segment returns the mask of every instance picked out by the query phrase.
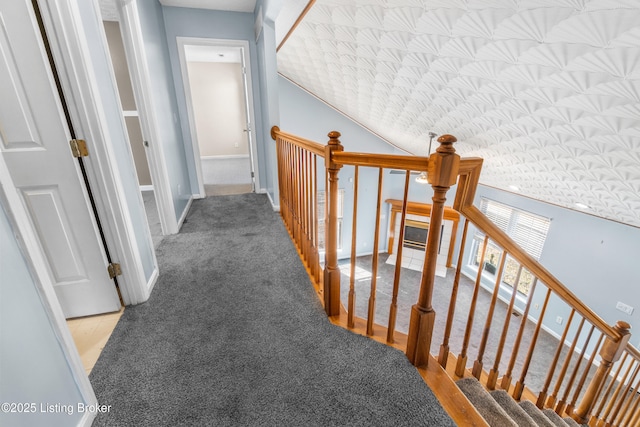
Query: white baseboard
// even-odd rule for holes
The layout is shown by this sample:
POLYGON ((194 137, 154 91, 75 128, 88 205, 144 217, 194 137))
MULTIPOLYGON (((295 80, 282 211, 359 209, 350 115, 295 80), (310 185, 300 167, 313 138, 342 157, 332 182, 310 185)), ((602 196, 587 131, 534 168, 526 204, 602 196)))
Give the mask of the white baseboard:
POLYGON ((159 277, 159 270, 157 267, 152 273, 151 277, 150 278, 147 283, 147 286, 149 295, 150 295, 159 277))
POLYGON ((203 160, 214 160, 235 159, 240 159, 249 158, 249 154, 238 154, 236 155, 226 155, 206 156, 201 156, 200 159, 203 160))
POLYGON ((257 189, 256 193, 261 194, 266 194, 268 198, 274 212, 280 212, 280 208, 279 204, 276 204, 273 200, 270 193, 266 190, 267 189, 262 188, 258 190, 257 189))
POLYGON ((186 206, 178 222, 178 233, 182 226, 188 214, 194 198, 191 194, 190 196, 186 206))

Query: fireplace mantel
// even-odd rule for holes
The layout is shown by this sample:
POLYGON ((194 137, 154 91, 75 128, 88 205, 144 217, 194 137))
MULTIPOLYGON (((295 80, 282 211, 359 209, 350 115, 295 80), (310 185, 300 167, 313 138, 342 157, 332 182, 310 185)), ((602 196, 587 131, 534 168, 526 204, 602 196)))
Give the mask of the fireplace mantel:
MULTIPOLYGON (((457 211, 450 207, 445 206, 444 211, 444 220, 453 222, 451 237, 447 257, 447 267, 451 267, 459 219, 460 215, 457 211)), ((389 223, 389 236, 388 253, 392 254, 394 249, 396 216, 398 213, 402 213, 403 204, 402 200, 392 199, 388 199, 384 201, 391 205, 391 215, 389 223)), ((407 202, 407 209, 406 214, 424 217, 428 220, 431 213, 431 205, 422 203, 412 202, 407 202)))

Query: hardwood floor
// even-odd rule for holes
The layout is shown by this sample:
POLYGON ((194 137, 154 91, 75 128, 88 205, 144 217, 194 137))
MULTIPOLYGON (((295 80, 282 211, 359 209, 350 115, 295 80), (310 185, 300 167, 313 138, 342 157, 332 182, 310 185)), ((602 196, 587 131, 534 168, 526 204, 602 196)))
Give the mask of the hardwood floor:
POLYGON ((121 308, 121 310, 117 312, 100 315, 77 318, 67 320, 67 324, 69 328, 81 358, 85 371, 89 374, 94 366, 123 312, 125 308, 121 308))

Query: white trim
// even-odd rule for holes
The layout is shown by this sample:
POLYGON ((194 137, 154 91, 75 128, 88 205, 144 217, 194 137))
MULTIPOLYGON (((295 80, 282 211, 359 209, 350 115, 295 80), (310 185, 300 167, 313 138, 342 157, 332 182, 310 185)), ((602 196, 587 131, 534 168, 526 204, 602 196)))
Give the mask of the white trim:
MULTIPOLYGON (((87 141, 88 147, 92 155, 86 158, 87 173, 112 259, 121 264, 123 274, 119 279, 120 290, 125 304, 135 304, 146 301, 149 296, 146 287, 146 278, 137 246, 134 227, 130 219, 125 213, 130 211, 125 197, 117 160, 110 143, 111 138, 101 104, 98 85, 92 67, 89 50, 82 26, 84 24, 79 12, 77 0, 69 2, 60 2, 56 0, 43 0, 40 6, 48 36, 71 117, 77 135, 87 141)), ((154 253, 153 258, 154 266, 157 270, 157 263, 154 253)), ((100 22, 96 10, 95 25, 100 22)), ((107 40, 102 32, 104 47, 107 40)), ((115 78, 111 72, 115 92, 115 78)), ((121 124, 125 130, 124 117, 121 124)), ((147 238, 152 239, 149 232, 147 238)))
POLYGON ((280 212, 281 209, 279 204, 274 203, 273 199, 272 199, 271 195, 267 190, 267 189, 262 188, 257 191, 258 194, 266 194, 268 198, 274 212, 280 212))
POLYGON ((154 191, 154 186, 152 185, 140 185, 139 188, 141 192, 148 191, 154 191))
POLYGON ((254 188, 260 188, 257 143, 255 136, 255 118, 249 48, 249 42, 246 40, 233 40, 206 38, 184 37, 179 36, 176 39, 184 92, 192 146, 199 194, 194 195, 198 198, 205 197, 204 184, 200 152, 197 136, 187 68, 187 61, 185 55, 185 45, 237 47, 241 48, 244 67, 246 71, 245 83, 245 100, 251 128, 249 131, 250 158, 254 176, 254 188))
MULTIPOLYGON (((19 197, 2 153, 0 149, 0 204, 5 205, 9 221, 15 233, 35 282, 37 292, 41 299, 43 307, 69 366, 72 376, 85 403, 94 405, 98 403, 95 393, 90 383, 75 343, 69 329, 50 277, 46 261, 34 229, 29 220, 29 216, 19 197)), ((81 421, 81 425, 90 426, 97 413, 85 415, 81 421)))
POLYGON ((175 234, 180 230, 175 216, 173 198, 166 164, 164 151, 158 142, 160 138, 153 101, 153 89, 151 85, 150 72, 146 60, 146 53, 141 31, 138 9, 136 2, 118 2, 118 10, 121 18, 120 25, 126 57, 130 72, 134 94, 139 114, 143 138, 151 143, 147 148, 149 168, 156 195, 156 199, 162 228, 164 234, 175 234))
POLYGON ((188 214, 192 204, 194 197, 190 196, 186 206, 178 222, 179 229, 180 228, 181 228, 188 214))
POLYGON ((126 117, 139 117, 139 114, 137 110, 123 110, 123 116, 126 117))
POLYGON ((200 159, 203 160, 216 160, 235 159, 239 159, 250 158, 249 154, 239 154, 237 155, 226 155, 206 156, 201 156, 200 159))
POLYGON ((159 271, 160 270, 156 269, 152 272, 152 274, 147 284, 147 288, 150 295, 159 277, 159 271))

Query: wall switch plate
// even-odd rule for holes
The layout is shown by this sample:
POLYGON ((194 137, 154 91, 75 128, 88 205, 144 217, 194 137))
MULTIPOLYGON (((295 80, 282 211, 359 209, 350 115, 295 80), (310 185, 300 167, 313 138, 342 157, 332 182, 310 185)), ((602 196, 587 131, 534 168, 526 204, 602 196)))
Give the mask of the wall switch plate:
POLYGON ((561 316, 557 316, 556 319, 556 323, 561 325, 563 321, 563 318, 561 316))
POLYGON ((629 315, 632 315, 634 310, 634 308, 622 302, 617 302, 616 307, 616 309, 625 313, 629 315))

